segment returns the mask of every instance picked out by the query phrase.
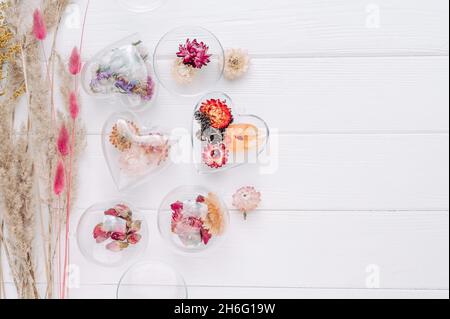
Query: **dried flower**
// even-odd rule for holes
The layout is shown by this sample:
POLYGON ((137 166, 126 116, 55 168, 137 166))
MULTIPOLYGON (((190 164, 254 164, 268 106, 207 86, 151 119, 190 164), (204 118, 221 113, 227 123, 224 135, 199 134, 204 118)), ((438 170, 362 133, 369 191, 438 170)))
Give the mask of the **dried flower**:
POLYGON ((113 241, 106 245, 106 249, 111 251, 114 252, 120 252, 127 248, 128 248, 129 244, 126 242, 117 241, 113 241))
POLYGON ((40 10, 36 9, 33 14, 33 33, 36 38, 37 39, 41 41, 45 39, 47 35, 47 31, 45 22, 42 14, 40 10))
POLYGON ((247 186, 249 187, 243 187, 238 190, 233 196, 233 206, 240 210, 244 214, 244 218, 247 219, 247 213, 252 211, 256 209, 259 205, 261 201, 261 193, 259 192, 253 187, 247 186))
POLYGON ((111 237, 111 233, 104 230, 103 227, 103 223, 100 223, 94 228, 93 235, 96 240, 97 243, 101 243, 105 241, 111 237))
POLYGON ((227 149, 225 144, 222 143, 214 145, 215 144, 208 144, 204 149, 202 154, 202 158, 204 163, 211 168, 213 168, 217 169, 227 164, 228 160, 228 149, 227 149))
MULTIPOLYGON (((132 145, 132 138, 128 133, 123 131, 122 126, 117 123, 113 126, 109 139, 110 143, 120 151, 125 151, 130 149, 132 145)), ((139 133, 139 129, 137 125, 133 122, 129 121, 127 121, 127 127, 130 131, 131 129, 131 133, 134 134, 138 135, 139 133)))
POLYGON ((234 80, 244 75, 249 69, 250 59, 247 51, 240 49, 230 49, 225 52, 225 57, 224 76, 229 80, 234 80))
POLYGON ((54 181, 54 191, 55 195, 60 196, 64 189, 65 185, 65 172, 63 163, 60 161, 57 166, 57 168, 54 181))
POLYGON ((57 141, 57 148, 60 155, 64 157, 70 154, 69 134, 65 125, 63 124, 60 129, 57 141))
POLYGON ((77 94, 75 92, 71 92, 69 98, 69 110, 71 118, 74 120, 78 117, 79 113, 79 106, 77 94))
POLYGON ((198 72, 198 69, 197 69, 192 66, 188 64, 184 64, 183 59, 181 58, 176 58, 172 67, 172 75, 177 83, 182 84, 188 84, 192 83, 194 79, 198 72))
POLYGON ((79 74, 81 70, 81 59, 79 51, 77 47, 74 47, 71 54, 69 62, 69 72, 74 76, 79 74))
POLYGON ((228 127, 233 121, 232 111, 228 106, 225 100, 223 101, 216 99, 210 99, 204 102, 203 102, 200 108, 200 112, 204 114, 209 119, 211 127, 218 129, 224 129, 228 127))
POLYGON ((213 193, 209 193, 207 198, 204 199, 208 207, 208 214, 204 222, 204 228, 208 230, 210 234, 214 235, 218 235, 222 234, 224 227, 224 221, 222 207, 221 203, 217 195, 213 193))
POLYGON ((224 139, 227 146, 233 153, 246 152, 253 149, 258 149, 260 141, 259 130, 255 125, 242 123, 243 124, 231 124, 226 130, 224 139))
POLYGON ((195 68, 200 69, 204 66, 206 66, 210 61, 211 54, 208 54, 209 47, 203 42, 198 42, 195 38, 192 42, 187 38, 186 45, 179 45, 179 52, 177 52, 177 56, 183 59, 183 64, 190 65, 195 68))

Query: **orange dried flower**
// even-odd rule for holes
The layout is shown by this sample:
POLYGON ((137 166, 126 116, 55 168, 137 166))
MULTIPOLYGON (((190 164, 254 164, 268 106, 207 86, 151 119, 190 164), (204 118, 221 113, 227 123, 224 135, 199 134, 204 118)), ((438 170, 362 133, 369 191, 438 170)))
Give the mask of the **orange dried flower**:
POLYGON ((224 219, 223 215, 222 206, 218 197, 214 193, 209 193, 205 200, 206 205, 207 204, 208 208, 208 212, 207 216, 204 221, 204 228, 209 231, 210 234, 215 235, 222 235, 224 228, 224 219))
POLYGON ((207 116, 210 120, 210 124, 213 128, 220 129, 224 129, 228 127, 232 123, 233 119, 231 109, 227 106, 226 101, 222 101, 218 99, 211 99, 203 102, 200 108, 200 112, 207 116))

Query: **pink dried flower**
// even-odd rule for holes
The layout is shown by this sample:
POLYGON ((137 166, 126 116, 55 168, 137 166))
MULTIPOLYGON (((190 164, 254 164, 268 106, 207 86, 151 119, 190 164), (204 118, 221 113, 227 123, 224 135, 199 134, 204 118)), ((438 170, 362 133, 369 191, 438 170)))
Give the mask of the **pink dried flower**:
POLYGON ((244 215, 245 220, 248 214, 247 213, 252 211, 256 209, 259 205, 261 201, 261 193, 259 192, 253 187, 247 186, 249 187, 243 187, 238 190, 233 196, 233 206, 240 210, 244 215))
POLYGON ((63 124, 60 129, 59 134, 57 141, 57 146, 59 154, 64 157, 68 155, 70 151, 69 138, 69 134, 65 125, 63 124))
POLYGON ((117 241, 124 241, 127 237, 127 235, 125 233, 115 232, 111 234, 111 239, 117 241))
POLYGON ((41 41, 45 39, 47 35, 47 31, 45 22, 41 12, 39 9, 36 9, 33 14, 33 33, 36 38, 37 39, 41 41))
POLYGON ((63 192, 65 185, 65 175, 64 166, 62 162, 63 161, 60 161, 57 166, 57 168, 54 181, 54 192, 58 197, 63 192))
POLYGON ((211 168, 218 169, 222 167, 227 164, 229 152, 228 151, 225 144, 221 143, 216 145, 210 144, 209 144, 203 149, 202 158, 204 163, 211 168))
POLYGON ((111 251, 114 252, 120 252, 127 248, 129 245, 128 243, 124 242, 117 241, 113 241, 106 245, 106 249, 111 251))
POLYGON ((212 238, 212 234, 206 229, 205 228, 201 228, 200 233, 201 233, 201 237, 204 244, 207 245, 211 238, 212 238))
POLYGON ((130 235, 127 238, 127 242, 132 245, 136 245, 142 238, 143 237, 139 234, 134 233, 130 235))
POLYGON ((75 76, 76 75, 80 73, 81 69, 81 59, 79 51, 77 47, 74 47, 71 54, 69 62, 69 70, 71 74, 75 76))
POLYGON ((211 54, 208 54, 209 47, 203 42, 198 42, 195 38, 192 42, 187 38, 186 45, 179 45, 179 52, 177 52, 177 56, 183 59, 183 63, 191 66, 195 68, 200 69, 210 63, 211 54))
POLYGON ((71 92, 70 94, 69 101, 69 111, 72 119, 74 120, 78 117, 79 113, 79 107, 77 94, 75 92, 71 92))
POLYGON ((93 236, 97 243, 101 243, 105 241, 110 238, 111 235, 112 234, 103 230, 103 224, 101 223, 95 227, 93 232, 93 236))

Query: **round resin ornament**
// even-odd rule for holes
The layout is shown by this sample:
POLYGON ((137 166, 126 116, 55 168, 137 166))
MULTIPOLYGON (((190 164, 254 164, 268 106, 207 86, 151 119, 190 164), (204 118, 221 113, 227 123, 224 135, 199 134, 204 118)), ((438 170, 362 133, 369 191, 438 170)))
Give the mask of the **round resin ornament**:
POLYGON ((168 1, 166 0, 117 0, 118 3, 124 8, 130 11, 139 13, 143 13, 153 11, 157 9, 163 5, 168 1))
POLYGON ((146 126, 142 125, 139 120, 137 115, 131 112, 120 112, 112 115, 105 123, 102 134, 102 144, 105 158, 114 181, 119 190, 123 190, 134 187, 144 182, 151 176, 155 174, 170 164, 170 160, 169 155, 174 142, 167 132, 156 127, 146 126))
POLYGON ((227 230, 229 223, 229 214, 227 209, 220 197, 213 192, 198 186, 185 186, 176 189, 169 193, 162 202, 158 212, 158 226, 161 234, 165 241, 178 251, 184 253, 198 253, 206 250, 218 245, 223 238, 227 230))
POLYGON ((183 277, 171 266, 165 263, 157 261, 147 261, 143 262, 139 262, 128 269, 121 278, 117 290, 117 299, 187 299, 187 288, 183 277))
POLYGON ((157 92, 157 83, 154 76, 151 64, 151 56, 138 34, 134 34, 110 46, 98 53, 95 57, 85 64, 82 74, 82 84, 84 89, 90 95, 101 98, 111 98, 120 97, 120 99, 127 108, 137 111, 146 110, 155 101, 157 92))
POLYGON ((218 92, 212 92, 202 97, 195 108, 192 127, 192 141, 194 158, 194 162, 199 172, 208 174, 218 172, 248 163, 258 163, 258 157, 264 150, 268 142, 269 134, 269 129, 265 121, 254 115, 245 115, 239 114, 231 98, 224 93, 218 92))
POLYGON ((80 220, 77 229, 77 239, 79 247, 82 253, 89 261, 103 266, 112 267, 120 266, 134 260, 146 248, 148 241, 148 231, 147 224, 143 215, 129 204, 123 201, 111 201, 109 202, 96 204, 85 211, 80 220))
POLYGON ((206 92, 215 86, 222 76, 224 68, 224 51, 222 46, 216 36, 209 31, 201 27, 191 26, 185 26, 173 30, 164 35, 157 45, 154 55, 154 64, 155 72, 161 84, 168 90, 176 94, 184 96, 194 96, 206 92))

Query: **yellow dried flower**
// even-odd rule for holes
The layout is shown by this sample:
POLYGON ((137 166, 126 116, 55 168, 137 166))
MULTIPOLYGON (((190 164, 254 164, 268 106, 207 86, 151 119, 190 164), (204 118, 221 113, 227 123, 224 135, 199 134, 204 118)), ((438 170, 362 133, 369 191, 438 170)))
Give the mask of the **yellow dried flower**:
MULTIPOLYGON (((120 151, 125 151, 131 148, 132 144, 132 142, 129 137, 124 135, 120 132, 118 124, 115 124, 112 129, 112 131, 109 138, 111 144, 115 147, 120 151)), ((130 121, 127 121, 128 124, 130 128, 134 134, 139 134, 139 130, 138 126, 134 123, 130 121)))

